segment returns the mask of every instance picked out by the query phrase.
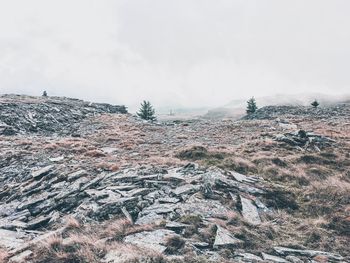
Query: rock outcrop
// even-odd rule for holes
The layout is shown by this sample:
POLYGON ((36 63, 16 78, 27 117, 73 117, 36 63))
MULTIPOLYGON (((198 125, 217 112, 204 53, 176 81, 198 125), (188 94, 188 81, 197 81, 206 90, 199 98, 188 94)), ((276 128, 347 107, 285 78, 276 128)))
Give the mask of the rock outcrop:
POLYGON ((80 123, 87 118, 93 116, 104 113, 127 113, 126 107, 122 106, 112 105, 104 103, 93 103, 80 100, 61 97, 33 97, 14 95, 4 95, 0 97, 0 135, 5 135, 26 134, 31 133, 43 135, 71 135, 79 136, 76 131, 80 123))
POLYGON ((331 118, 336 119, 343 118, 350 114, 350 103, 344 103, 342 104, 338 104, 333 106, 321 107, 316 108, 304 106, 266 106, 259 109, 254 113, 245 116, 241 119, 250 120, 257 120, 274 119, 278 118, 282 116, 288 117, 293 116, 300 116, 309 117, 315 119, 324 119, 326 120, 331 118))

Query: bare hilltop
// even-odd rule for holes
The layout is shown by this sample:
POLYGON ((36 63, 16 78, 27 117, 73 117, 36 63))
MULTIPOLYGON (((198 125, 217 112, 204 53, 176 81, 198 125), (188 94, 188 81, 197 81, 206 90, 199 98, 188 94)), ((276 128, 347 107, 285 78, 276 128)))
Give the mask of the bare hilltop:
POLYGON ((350 103, 343 103, 316 108, 304 106, 268 106, 240 119, 227 118, 223 120, 202 118, 146 122, 129 113, 125 106, 96 103, 61 97, 36 97, 20 95, 2 95, 0 102, 0 262, 43 262, 173 263, 246 262, 350 262, 350 103))

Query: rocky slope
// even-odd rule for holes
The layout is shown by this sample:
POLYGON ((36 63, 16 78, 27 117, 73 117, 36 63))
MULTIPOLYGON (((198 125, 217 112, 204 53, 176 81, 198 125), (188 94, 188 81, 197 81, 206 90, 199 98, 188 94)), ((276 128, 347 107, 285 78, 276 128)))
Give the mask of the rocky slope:
POLYGON ((30 97, 15 95, 4 95, 0 97, 0 134, 5 135, 10 135, 32 133, 36 133, 42 135, 70 135, 74 134, 81 121, 92 116, 103 113, 127 113, 126 107, 100 103, 91 103, 76 99, 53 97, 30 97))
POLYGON ((259 120, 268 119, 274 119, 280 116, 290 116, 288 117, 297 116, 301 116, 308 117, 314 119, 324 119, 326 120, 332 118, 343 118, 349 116, 350 112, 350 108, 348 103, 340 103, 342 104, 333 105, 325 107, 314 108, 310 106, 266 106, 259 109, 253 114, 244 116, 243 119, 261 119, 259 120))
POLYGON ((344 107, 337 117, 326 122, 318 118, 309 120, 288 111, 271 120, 250 120, 209 122, 205 120, 172 121, 161 123, 145 123, 125 113, 125 107, 89 103, 63 98, 42 98, 7 96, 0 99, 0 118, 12 132, 3 132, 0 136, 0 261, 7 262, 345 262, 349 260, 349 180, 350 171, 349 154, 350 144, 348 108, 344 107))

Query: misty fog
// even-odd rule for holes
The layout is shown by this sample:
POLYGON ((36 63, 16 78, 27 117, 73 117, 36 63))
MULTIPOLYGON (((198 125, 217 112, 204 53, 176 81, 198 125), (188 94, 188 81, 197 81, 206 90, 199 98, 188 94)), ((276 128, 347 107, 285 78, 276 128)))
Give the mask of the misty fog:
POLYGON ((0 93, 19 93, 40 95, 44 89, 51 95, 75 97, 90 100, 125 104, 132 108, 144 99, 150 100, 157 107, 215 107, 224 105, 235 99, 241 99, 278 94, 312 93, 341 94, 350 92, 350 76, 347 71, 350 67, 350 2, 345 0, 296 0, 292 1, 270 0, 219 0, 215 1, 203 0, 184 1, 154 0, 147 1, 107 0, 59 0, 13 0, 0 2, 0 93))

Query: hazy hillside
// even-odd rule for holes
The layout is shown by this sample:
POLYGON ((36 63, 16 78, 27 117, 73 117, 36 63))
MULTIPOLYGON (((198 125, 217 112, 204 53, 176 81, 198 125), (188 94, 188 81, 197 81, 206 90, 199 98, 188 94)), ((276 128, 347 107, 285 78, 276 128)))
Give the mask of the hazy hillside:
MULTIPOLYGON (((278 94, 273 96, 259 97, 256 98, 256 101, 259 108, 266 106, 276 106, 280 105, 295 106, 309 106, 312 101, 317 100, 320 104, 320 106, 327 106, 348 101, 350 100, 350 94, 336 95, 329 95, 318 93, 304 93, 302 94, 289 95, 287 94, 278 94)), ((245 113, 247 100, 233 100, 226 104, 221 107, 210 109, 203 117, 211 119, 214 118, 237 118, 242 117, 245 113)))

